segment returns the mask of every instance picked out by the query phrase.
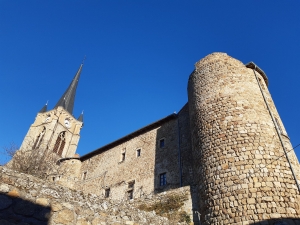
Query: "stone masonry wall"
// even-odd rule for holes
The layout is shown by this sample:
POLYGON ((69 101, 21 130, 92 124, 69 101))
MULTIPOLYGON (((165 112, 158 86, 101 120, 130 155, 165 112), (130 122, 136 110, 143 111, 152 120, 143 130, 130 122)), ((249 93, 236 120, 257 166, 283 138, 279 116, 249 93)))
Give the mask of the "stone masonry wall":
MULTIPOLYGON (((121 224, 134 225, 145 224, 143 225, 175 224, 169 222, 167 218, 158 216, 153 212, 145 212, 137 209, 133 206, 137 206, 142 202, 128 201, 124 200, 116 201, 109 199, 105 199, 100 196, 89 194, 87 195, 80 191, 75 191, 59 185, 41 180, 30 175, 20 174, 4 167, 0 167, 0 224, 7 225, 65 225, 117 225, 121 224)), ((165 192, 160 195, 146 198, 143 200, 147 205, 147 200, 152 201, 163 198, 165 192)), ((174 191, 179 194, 188 194, 188 188, 174 191)), ((190 199, 183 204, 186 208, 189 203, 190 199)), ((186 224, 184 223, 176 223, 177 224, 186 224)))
POLYGON ((176 118, 158 127, 139 135, 112 148, 83 161, 81 171, 82 177, 81 181, 77 182, 77 188, 86 192, 104 196, 106 189, 110 188, 109 198, 114 199, 126 199, 129 191, 133 191, 133 198, 138 198, 156 192, 161 192, 170 189, 179 187, 178 143, 177 122, 176 118), (167 179, 167 185, 160 186, 159 177, 161 173, 166 173, 167 179), (158 145, 161 139, 164 139, 165 144, 162 148, 158 145), (137 155, 137 150, 140 150, 140 156, 137 155))
MULTIPOLYGON (((299 218, 300 214, 299 204, 300 200, 299 192, 275 130, 275 126, 265 105, 259 87, 252 70, 246 67, 240 62, 223 53, 213 53, 196 63, 196 70, 190 75, 188 87, 190 119, 192 138, 194 164, 196 176, 195 180, 199 185, 201 222, 205 224, 253 224, 260 221, 278 218, 299 218)), ((268 99, 275 117, 280 119, 269 94, 268 99)))
POLYGON ((40 151, 48 149, 52 152, 58 136, 61 132, 65 132, 65 143, 62 154, 62 157, 73 157, 75 153, 80 137, 79 134, 83 124, 82 122, 75 119, 69 112, 60 107, 57 108, 43 113, 38 113, 33 124, 30 127, 24 139, 20 148, 23 151, 27 151, 33 147, 42 131, 45 129, 40 145, 36 146, 40 151), (70 124, 69 128, 65 126, 65 122, 66 118, 70 124))

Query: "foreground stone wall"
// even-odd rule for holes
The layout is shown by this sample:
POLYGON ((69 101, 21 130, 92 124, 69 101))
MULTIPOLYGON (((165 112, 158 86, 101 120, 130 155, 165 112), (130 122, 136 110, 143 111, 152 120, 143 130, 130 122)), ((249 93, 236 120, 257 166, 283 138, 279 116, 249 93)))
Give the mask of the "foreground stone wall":
MULTIPOLYGON (((59 185, 47 182, 26 174, 20 174, 4 167, 0 167, 0 224, 6 225, 7 224, 11 225, 18 224, 26 225, 30 224, 35 225, 63 225, 98 225, 123 224, 134 225, 143 224, 147 225, 152 224, 174 224, 169 222, 167 218, 158 216, 153 212, 144 212, 134 207, 140 204, 134 200, 128 201, 116 201, 104 199, 99 196, 91 194, 87 195, 80 191, 75 191, 59 185)), ((163 194, 160 196, 153 196, 153 199, 158 198, 163 198, 163 194)), ((190 199, 183 204, 186 208, 189 203, 190 199)), ((179 193, 187 193, 187 190, 179 190, 179 193)), ((143 201, 151 200, 150 196, 143 201)))
MULTIPOLYGON (((276 132, 274 124, 267 109, 253 71, 237 60, 223 53, 213 53, 196 63, 196 70, 190 75, 188 87, 190 119, 193 149, 194 166, 196 170, 196 181, 199 185, 201 222, 205 224, 249 224, 275 218, 300 218, 300 196, 295 181, 276 132)), ((282 126, 281 121, 264 83, 265 90, 272 112, 282 126)), ((258 72, 259 79, 264 79, 258 72)), ((298 162, 294 161, 296 167, 298 162)))

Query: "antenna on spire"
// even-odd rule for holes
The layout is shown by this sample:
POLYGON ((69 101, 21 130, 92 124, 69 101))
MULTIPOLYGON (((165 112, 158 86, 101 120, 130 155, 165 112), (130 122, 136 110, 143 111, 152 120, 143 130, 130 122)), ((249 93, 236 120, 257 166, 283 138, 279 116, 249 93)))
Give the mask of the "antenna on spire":
POLYGON ((82 64, 84 64, 84 62, 86 59, 86 55, 85 55, 82 61, 82 64))

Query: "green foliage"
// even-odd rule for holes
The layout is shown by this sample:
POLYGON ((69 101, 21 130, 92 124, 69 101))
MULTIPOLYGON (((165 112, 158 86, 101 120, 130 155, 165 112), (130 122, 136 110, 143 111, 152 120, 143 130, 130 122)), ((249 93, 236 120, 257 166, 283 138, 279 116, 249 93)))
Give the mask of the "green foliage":
POLYGON ((184 211, 179 211, 184 204, 184 201, 188 199, 186 195, 169 195, 164 198, 151 204, 145 204, 145 203, 138 206, 139 209, 145 211, 155 211, 157 215, 161 216, 166 217, 171 221, 182 222, 190 223, 191 221, 190 216, 184 211))

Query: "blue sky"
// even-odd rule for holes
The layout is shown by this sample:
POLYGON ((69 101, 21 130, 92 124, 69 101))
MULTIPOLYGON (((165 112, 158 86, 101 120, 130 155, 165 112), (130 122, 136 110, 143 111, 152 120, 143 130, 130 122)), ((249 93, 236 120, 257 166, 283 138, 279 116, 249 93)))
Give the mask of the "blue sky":
MULTIPOLYGON (((8 146, 11 141, 20 145, 29 127, 33 122, 37 113, 49 99, 49 109, 54 106, 71 81, 85 55, 87 56, 78 87, 74 111, 75 118, 84 110, 85 125, 82 130, 78 150, 79 155, 87 153, 146 125, 179 110, 187 101, 187 80, 194 67, 195 62, 213 52, 224 52, 244 63, 253 61, 266 72, 269 79, 269 89, 294 146, 300 143, 299 129, 300 125, 299 115, 300 51, 300 1, 217 1, 137 0, 127 1, 123 0, 97 1, 89 0, 39 1, 28 0, 24 1, 0 0, 0 146, 8 146)), ((300 157, 300 147, 295 151, 300 157)))

